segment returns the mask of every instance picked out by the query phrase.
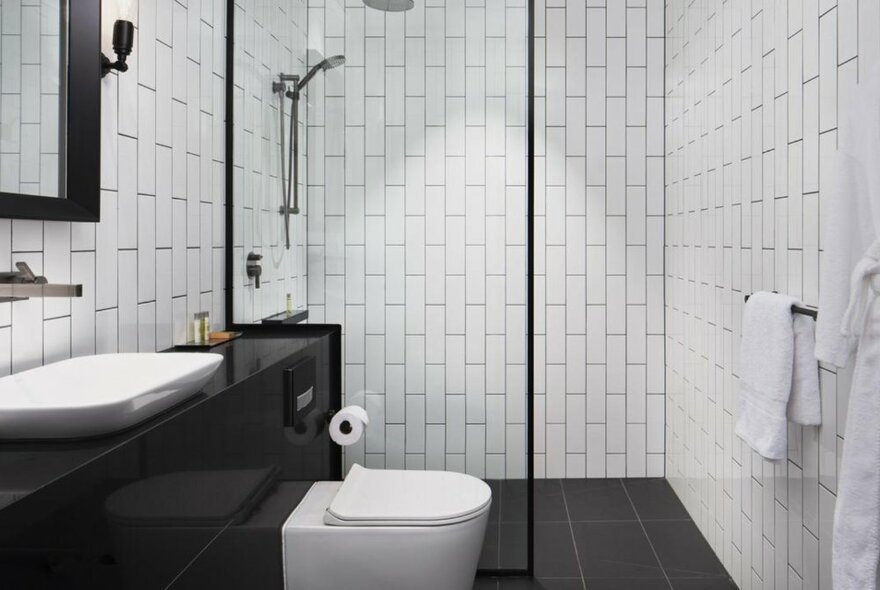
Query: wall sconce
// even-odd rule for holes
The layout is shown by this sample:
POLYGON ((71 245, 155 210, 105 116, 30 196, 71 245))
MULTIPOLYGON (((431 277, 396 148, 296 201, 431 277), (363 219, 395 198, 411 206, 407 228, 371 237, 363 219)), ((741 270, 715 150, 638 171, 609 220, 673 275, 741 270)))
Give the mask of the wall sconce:
POLYGON ((117 0, 119 18, 115 21, 113 29, 112 46, 117 58, 115 62, 102 53, 101 57, 102 63, 102 77, 107 75, 112 70, 116 70, 120 72, 124 72, 128 70, 127 57, 132 53, 134 38, 134 26, 130 19, 130 15, 132 8, 132 0, 117 0))

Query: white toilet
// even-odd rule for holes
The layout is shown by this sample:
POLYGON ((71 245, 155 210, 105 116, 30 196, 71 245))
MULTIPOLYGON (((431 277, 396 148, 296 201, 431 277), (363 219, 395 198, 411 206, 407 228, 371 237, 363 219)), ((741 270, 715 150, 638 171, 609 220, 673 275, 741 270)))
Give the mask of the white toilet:
POLYGON ((408 590, 421 588, 435 590, 471 590, 484 536, 491 502, 491 490, 486 483, 472 476, 450 472, 427 471, 374 470, 354 465, 343 482, 316 482, 284 524, 282 533, 286 590, 408 590))

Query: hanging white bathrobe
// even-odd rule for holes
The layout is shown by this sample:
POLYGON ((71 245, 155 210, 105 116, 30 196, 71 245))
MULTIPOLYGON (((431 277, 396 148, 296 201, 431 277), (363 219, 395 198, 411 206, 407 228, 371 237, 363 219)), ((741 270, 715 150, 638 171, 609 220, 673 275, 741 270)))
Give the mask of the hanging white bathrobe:
POLYGON ((835 590, 871 590, 877 587, 877 568, 880 557, 880 299, 880 144, 880 69, 864 74, 852 102, 841 105, 838 137, 837 194, 823 194, 821 218, 823 254, 821 262, 820 295, 816 353, 818 359, 843 368, 855 356, 834 522, 832 570, 835 590))

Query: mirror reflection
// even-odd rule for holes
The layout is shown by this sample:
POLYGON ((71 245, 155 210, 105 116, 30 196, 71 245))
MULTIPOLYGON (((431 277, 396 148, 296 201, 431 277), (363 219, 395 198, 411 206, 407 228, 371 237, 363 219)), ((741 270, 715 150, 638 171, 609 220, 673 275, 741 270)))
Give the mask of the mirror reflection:
POLYGON ((65 101, 66 5, 65 0, 0 0, 0 193, 57 197, 64 194, 62 186, 64 181, 63 166, 64 160, 65 101))

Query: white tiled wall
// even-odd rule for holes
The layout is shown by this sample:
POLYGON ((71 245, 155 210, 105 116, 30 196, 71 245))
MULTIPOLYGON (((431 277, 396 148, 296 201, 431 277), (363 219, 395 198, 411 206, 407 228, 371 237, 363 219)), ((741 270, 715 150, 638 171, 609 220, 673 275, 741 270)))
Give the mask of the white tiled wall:
MULTIPOLYGON (((0 373, 5 374, 72 356, 110 351, 154 351, 187 340, 187 318, 200 310, 210 310, 216 327, 224 324, 224 143, 225 1, 216 0, 191 1, 186 5, 174 0, 143 0, 136 11, 136 47, 129 61, 131 68, 126 74, 111 74, 102 82, 102 185, 101 222, 97 224, 0 220, 0 270, 12 269, 15 261, 23 260, 54 283, 83 283, 84 297, 75 299, 42 299, 0 304, 0 373)), ((114 2, 104 2, 104 22, 108 33, 116 16, 114 2)), ((104 52, 110 52, 108 34, 104 52)))
MULTIPOLYGON (((310 46, 327 55, 346 53, 345 71, 330 71, 310 102, 309 305, 313 317, 344 324, 347 400, 365 404, 374 418, 364 446, 349 449, 348 458, 374 465, 460 469, 490 477, 516 477, 524 470, 525 201, 526 11, 523 0, 429 1, 404 15, 384 15, 354 2, 310 3, 310 46)), ((537 474, 542 477, 663 475, 663 34, 663 2, 559 2, 537 8, 537 234, 537 474)))
POLYGON ((309 2, 310 47, 326 55, 345 53, 348 63, 318 79, 309 100, 309 305, 312 319, 343 324, 346 402, 364 404, 372 417, 365 443, 347 449, 347 461, 363 461, 369 466, 460 470, 489 478, 524 477, 526 467, 525 342, 526 9, 524 0, 426 0, 407 13, 385 13, 364 7, 360 0, 309 2))
MULTIPOLYGON (((300 199, 302 214, 290 218, 290 251, 285 248, 284 220, 278 209, 282 206, 280 96, 272 92, 272 83, 278 81, 279 73, 305 75, 307 29, 306 4, 305 0, 272 0, 260 2, 236 2, 234 111, 236 124, 234 142, 234 276, 233 317, 235 322, 250 323, 286 310, 287 293, 291 295, 295 307, 304 307, 306 291, 306 243, 307 209, 305 195, 306 177, 306 127, 303 119, 307 110, 303 100, 300 116, 300 199), (246 258, 251 251, 262 256, 261 288, 256 290, 253 280, 246 276, 246 258)), ((291 100, 284 97, 284 123, 285 168, 291 144, 290 132, 291 100)))
POLYGON ((664 56, 663 0, 547 0, 536 8, 536 135, 537 145, 536 210, 536 474, 549 477, 663 476, 664 468, 663 176, 664 56))
POLYGON ((737 408, 741 316, 744 294, 763 289, 790 293, 813 305, 819 304, 818 276, 821 263, 819 202, 833 198, 838 97, 852 91, 861 65, 880 60, 880 4, 853 0, 821 0, 752 2, 669 0, 667 8, 666 142, 667 164, 667 476, 740 588, 830 588, 831 532, 849 377, 821 368, 823 427, 790 427, 788 460, 775 464, 760 459, 732 433, 737 408))
POLYGON ((61 113, 60 78, 61 73, 60 52, 61 5, 58 0, 1 0, 0 5, 0 191, 14 193, 59 196, 59 138, 58 127, 61 113))

